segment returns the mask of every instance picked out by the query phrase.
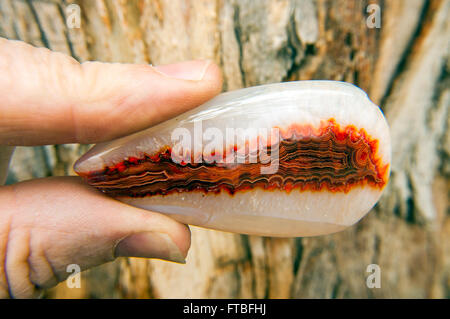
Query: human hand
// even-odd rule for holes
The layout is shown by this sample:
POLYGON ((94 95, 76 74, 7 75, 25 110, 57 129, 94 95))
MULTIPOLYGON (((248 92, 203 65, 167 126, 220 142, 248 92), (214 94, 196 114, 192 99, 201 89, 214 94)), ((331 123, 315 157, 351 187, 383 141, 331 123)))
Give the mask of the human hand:
MULTIPOLYGON (((80 64, 70 57, 41 48, 35 48, 22 42, 0 39, 0 162, 6 163, 8 146, 22 145, 27 146, 48 144, 79 143, 87 144, 105 141, 141 130, 181 113, 202 103, 219 93, 222 83, 219 69, 215 64, 205 61, 194 61, 158 67, 146 65, 114 64, 91 62, 80 64)), ((71 264, 78 264, 83 270, 111 261, 120 256, 155 258, 183 262, 190 246, 190 233, 188 227, 160 214, 132 207, 105 196, 98 191, 86 185, 77 177, 53 177, 22 182, 13 185, 0 187, 0 297, 34 297, 39 295, 42 289, 49 288, 66 279, 69 274, 65 268, 71 264)))

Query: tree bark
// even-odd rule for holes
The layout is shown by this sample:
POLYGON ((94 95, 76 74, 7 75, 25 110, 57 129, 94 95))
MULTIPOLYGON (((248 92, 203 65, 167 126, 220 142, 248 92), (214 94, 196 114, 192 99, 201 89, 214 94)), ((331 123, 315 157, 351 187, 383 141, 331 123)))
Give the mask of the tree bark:
MULTIPOLYGON (((79 61, 94 60, 114 62, 165 64, 195 58, 214 59, 223 69, 225 91, 260 84, 292 80, 326 79, 352 82, 366 91, 371 99, 383 109, 390 125, 393 148, 392 177, 379 203, 360 223, 340 233, 320 237, 285 239, 240 235, 192 227, 192 246, 185 265, 149 260, 123 258, 83 273, 82 289, 69 289, 64 283, 46 292, 48 298, 130 297, 143 298, 341 298, 392 297, 405 298, 450 297, 450 225, 448 196, 450 188, 450 119, 449 34, 450 1, 398 0, 385 1, 265 0, 132 0, 128 1, 100 0, 68 1, 58 0, 0 0, 0 36, 42 46, 71 55, 79 61), (81 10, 81 28, 68 28, 66 7, 77 3, 81 10), (369 264, 378 264, 381 270, 381 288, 369 288, 366 284, 369 264), (381 28, 370 28, 367 21, 372 12, 367 10, 369 4, 376 4, 381 11, 381 28)), ((73 174, 72 163, 89 147, 85 145, 53 145, 33 148, 18 147, 11 163, 8 183, 43 176, 73 174)))

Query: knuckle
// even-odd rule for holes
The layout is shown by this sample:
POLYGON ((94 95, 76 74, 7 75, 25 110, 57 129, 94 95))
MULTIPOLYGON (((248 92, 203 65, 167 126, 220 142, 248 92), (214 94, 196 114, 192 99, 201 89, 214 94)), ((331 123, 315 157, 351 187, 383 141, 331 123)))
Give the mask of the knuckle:
POLYGON ((36 239, 33 235, 32 227, 21 227, 15 224, 15 220, 11 217, 7 225, 3 224, 0 244, 3 249, 0 249, 0 257, 2 266, 0 268, 0 298, 35 298, 40 296, 44 288, 48 288, 54 285, 58 282, 56 276, 49 268, 44 265, 50 265, 43 254, 37 250, 36 239))

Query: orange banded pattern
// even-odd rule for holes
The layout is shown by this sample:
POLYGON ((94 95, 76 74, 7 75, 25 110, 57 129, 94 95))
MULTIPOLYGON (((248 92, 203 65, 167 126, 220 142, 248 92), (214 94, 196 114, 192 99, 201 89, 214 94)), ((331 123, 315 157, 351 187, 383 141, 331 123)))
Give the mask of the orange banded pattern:
MULTIPOLYGON (((106 167, 102 170, 82 174, 89 184, 112 196, 122 196, 139 197, 169 194, 173 192, 187 192, 200 191, 206 193, 218 193, 225 191, 232 195, 237 192, 246 191, 256 188, 267 190, 279 189, 289 192, 296 190, 347 192, 357 186, 366 186, 383 189, 388 179, 388 164, 383 164, 377 153, 378 141, 370 137, 364 129, 358 129, 353 126, 340 127, 334 119, 329 119, 316 128, 306 125, 292 125, 286 130, 280 129, 278 165, 278 170, 273 174, 261 175, 260 167, 271 163, 263 163, 259 160, 255 163, 176 163, 172 160, 170 147, 165 147, 155 154, 146 155, 142 158, 131 157, 118 164, 106 167)), ((266 145, 269 154, 274 145, 266 145)), ((235 145, 228 148, 228 152, 237 149, 235 145)), ((225 149, 222 155, 228 155, 225 149)), ((210 154, 216 158, 218 154, 210 154)))

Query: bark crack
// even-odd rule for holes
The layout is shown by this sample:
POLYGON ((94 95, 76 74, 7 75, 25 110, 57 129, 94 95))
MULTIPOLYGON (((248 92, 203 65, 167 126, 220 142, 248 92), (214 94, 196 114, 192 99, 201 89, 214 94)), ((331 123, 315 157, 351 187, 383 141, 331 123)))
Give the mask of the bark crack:
POLYGON ((403 52, 398 64, 389 80, 389 84, 387 86, 385 91, 380 100, 379 104, 381 108, 385 105, 387 100, 391 95, 393 90, 394 84, 399 77, 403 74, 410 59, 411 53, 413 49, 420 37, 423 31, 425 25, 427 21, 426 17, 433 12, 429 12, 430 10, 430 2, 426 1, 422 9, 419 17, 417 26, 403 52))
POLYGON ((234 31, 238 47, 239 53, 239 67, 241 75, 242 82, 244 87, 246 87, 246 79, 243 64, 243 48, 242 39, 241 37, 242 33, 240 21, 239 17, 240 15, 240 10, 238 5, 233 5, 234 11, 233 19, 234 25, 234 31))
MULTIPOLYGON (((81 62, 80 58, 76 55, 74 48, 74 46, 71 39, 70 34, 67 29, 66 27, 64 30, 64 33, 69 50, 72 57, 79 62, 81 62)), ((61 4, 58 3, 57 6, 58 11, 64 23, 66 21, 66 17, 63 9, 61 4)))
POLYGON ((46 48, 51 49, 49 42, 41 23, 36 10, 33 4, 33 1, 31 0, 26 0, 26 1, 35 21, 40 33, 40 38, 43 44, 46 48))

